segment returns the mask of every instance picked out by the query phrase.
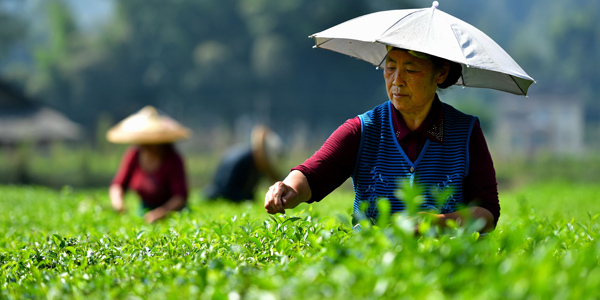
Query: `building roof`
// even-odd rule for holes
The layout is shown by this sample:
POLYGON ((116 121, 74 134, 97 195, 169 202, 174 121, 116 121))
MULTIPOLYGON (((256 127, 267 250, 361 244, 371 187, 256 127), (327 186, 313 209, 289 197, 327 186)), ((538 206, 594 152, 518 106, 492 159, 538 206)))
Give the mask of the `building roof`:
POLYGON ((12 144, 25 141, 34 142, 42 142, 66 140, 74 140, 80 137, 82 130, 80 126, 67 118, 64 114, 50 107, 35 102, 24 94, 23 91, 0 79, 0 143, 5 144, 12 144))

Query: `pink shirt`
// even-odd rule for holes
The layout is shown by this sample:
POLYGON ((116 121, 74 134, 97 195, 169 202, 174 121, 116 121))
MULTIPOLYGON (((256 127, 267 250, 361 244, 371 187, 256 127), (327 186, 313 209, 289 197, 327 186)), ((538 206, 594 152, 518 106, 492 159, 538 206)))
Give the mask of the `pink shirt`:
POLYGON ((112 184, 119 184, 125 191, 129 188, 136 191, 146 205, 153 207, 159 206, 165 203, 174 195, 182 195, 187 200, 188 191, 183 160, 173 147, 169 148, 166 152, 160 167, 155 172, 147 172, 141 168, 138 157, 140 152, 136 146, 128 148, 123 157, 117 173, 113 179, 112 184))
MULTIPOLYGON (((333 133, 316 153, 302 164, 292 169, 301 171, 307 178, 312 194, 311 202, 320 201, 326 196, 342 184, 353 174, 360 144, 361 136, 361 124, 359 116, 346 121, 333 133)), ((463 195, 467 203, 485 208, 493 214, 496 223, 500 215, 500 207, 498 197, 497 183, 492 159, 480 125, 476 122, 470 137, 469 150, 469 171, 463 182, 463 195)), ((427 139, 443 143, 443 115, 442 104, 436 96, 430 112, 420 127, 413 131, 408 129, 399 111, 393 108, 393 124, 399 143, 411 161, 415 161, 420 153, 427 139)))

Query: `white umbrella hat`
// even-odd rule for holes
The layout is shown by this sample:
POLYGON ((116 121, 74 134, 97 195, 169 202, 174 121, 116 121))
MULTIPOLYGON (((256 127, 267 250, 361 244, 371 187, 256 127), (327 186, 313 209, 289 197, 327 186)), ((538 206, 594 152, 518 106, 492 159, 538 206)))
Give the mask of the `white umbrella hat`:
POLYGON ((387 52, 386 46, 390 46, 425 53, 459 63, 463 66, 462 76, 456 84, 471 87, 489 88, 520 95, 526 95, 530 85, 535 82, 499 45, 483 32, 469 24, 438 9, 438 2, 434 0, 432 8, 391 10, 372 13, 355 18, 310 36, 315 39, 315 47, 331 50, 367 61, 378 67, 383 66, 387 52))

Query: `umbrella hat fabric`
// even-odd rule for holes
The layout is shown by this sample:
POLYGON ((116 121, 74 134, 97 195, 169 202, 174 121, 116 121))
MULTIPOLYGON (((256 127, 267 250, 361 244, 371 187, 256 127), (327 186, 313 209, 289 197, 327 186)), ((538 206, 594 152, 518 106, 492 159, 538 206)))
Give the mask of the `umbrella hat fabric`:
POLYGON ((534 81, 495 41, 475 27, 438 9, 437 0, 431 8, 392 10, 373 13, 355 18, 310 36, 315 39, 315 47, 331 50, 367 61, 378 67, 383 67, 387 53, 386 46, 390 46, 425 53, 459 63, 463 66, 462 76, 456 84, 471 87, 489 88, 520 95, 526 95, 529 87, 534 81))
POLYGON ((191 134, 189 129, 183 126, 176 121, 165 115, 159 115, 156 109, 152 106, 146 106, 136 113, 126 118, 110 129, 106 134, 107 140, 114 143, 135 144, 154 144, 171 143, 181 139, 188 138, 191 134))

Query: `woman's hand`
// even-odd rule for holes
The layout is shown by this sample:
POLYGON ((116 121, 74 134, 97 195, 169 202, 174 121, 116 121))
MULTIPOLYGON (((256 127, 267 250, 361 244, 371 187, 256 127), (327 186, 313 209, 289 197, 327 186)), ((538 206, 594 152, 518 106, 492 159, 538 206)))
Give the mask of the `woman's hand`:
POLYGON ((286 178, 284 181, 279 181, 272 185, 267 192, 265 198, 265 208, 268 213, 273 214, 280 213, 285 214, 285 209, 291 209, 297 207, 300 203, 308 201, 312 195, 306 177, 300 171, 292 171, 286 178))
POLYGON ((428 218, 431 220, 431 224, 439 227, 440 228, 447 228, 447 221, 451 219, 455 221, 458 226, 466 226, 477 219, 483 219, 483 227, 478 230, 482 233, 493 231, 495 227, 494 221, 494 217, 490 211, 482 207, 474 206, 449 213, 441 214, 434 214, 426 212, 419 212, 418 215, 422 218, 428 218))
POLYGON ((297 196, 297 192, 292 188, 281 181, 278 181, 270 187, 265 197, 265 208, 269 214, 273 214, 280 213, 285 214, 285 209, 290 209, 296 207, 299 203, 295 201, 298 197, 297 196))
POLYGON ((119 205, 115 205, 113 206, 113 210, 117 213, 121 214, 125 214, 127 211, 127 210, 121 203, 120 207, 119 205))
POLYGON ((114 211, 121 214, 126 212, 126 209, 124 204, 123 195, 124 194, 123 189, 120 185, 114 184, 112 184, 109 188, 109 196, 111 203, 111 205, 114 211))
POLYGON ((187 203, 187 198, 182 195, 174 195, 163 205, 156 208, 148 212, 144 216, 144 218, 147 223, 153 223, 161 219, 166 217, 169 212, 181 210, 187 203))
POLYGON ((150 224, 165 217, 167 213, 167 210, 162 207, 158 207, 148 212, 144 215, 144 217, 145 221, 150 224))
POLYGON ((482 207, 476 206, 466 208, 462 209, 455 212, 443 214, 438 215, 438 224, 445 226, 448 219, 454 219, 459 226, 465 226, 469 224, 477 219, 483 220, 483 227, 478 231, 482 233, 490 232, 495 229, 494 217, 492 213, 488 210, 482 207))

